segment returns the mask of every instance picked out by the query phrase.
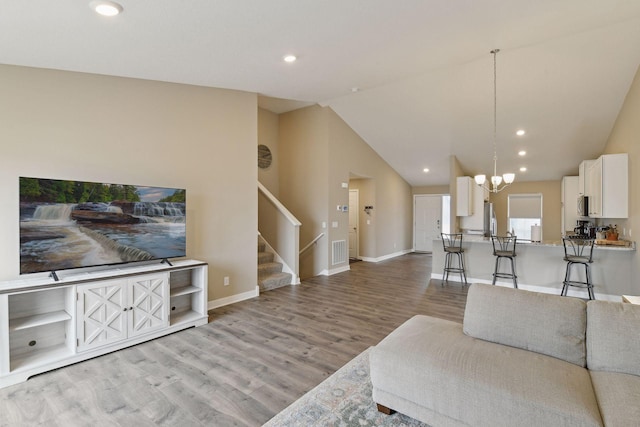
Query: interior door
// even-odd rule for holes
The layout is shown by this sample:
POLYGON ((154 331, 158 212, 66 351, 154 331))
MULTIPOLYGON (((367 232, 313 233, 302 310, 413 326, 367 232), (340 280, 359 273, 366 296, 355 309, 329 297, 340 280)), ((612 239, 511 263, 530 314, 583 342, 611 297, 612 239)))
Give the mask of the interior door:
POLYGON ((359 190, 349 190, 349 258, 356 259, 358 256, 359 228, 358 216, 359 216, 359 190))
POLYGON ((439 237, 441 232, 442 214, 442 195, 416 195, 414 198, 414 250, 418 252, 432 252, 433 248, 433 240, 439 237))

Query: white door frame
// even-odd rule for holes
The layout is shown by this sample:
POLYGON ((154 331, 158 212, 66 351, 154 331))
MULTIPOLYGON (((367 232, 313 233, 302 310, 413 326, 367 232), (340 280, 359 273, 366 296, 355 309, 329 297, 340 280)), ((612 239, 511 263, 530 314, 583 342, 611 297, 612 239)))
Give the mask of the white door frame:
MULTIPOLYGON (((442 205, 443 197, 449 194, 413 194, 413 211, 412 209, 413 216, 413 243, 413 251, 416 252, 416 218, 415 214, 416 206, 416 199, 419 197, 438 197, 442 205)), ((442 215, 442 209, 441 212, 441 218, 439 219, 440 229, 442 229, 442 222, 443 224, 442 215)))
MULTIPOLYGON (((352 206, 351 201, 351 197, 349 197, 349 212, 350 216, 353 212, 355 215, 355 258, 359 258, 359 233, 360 229, 359 224, 359 189, 349 189, 349 196, 353 193, 356 195, 355 200, 355 206, 352 206)), ((349 242, 349 255, 351 255, 352 248, 349 242)), ((349 221, 349 228, 351 228, 351 221, 349 221)), ((351 232, 351 229, 348 230, 351 232)))

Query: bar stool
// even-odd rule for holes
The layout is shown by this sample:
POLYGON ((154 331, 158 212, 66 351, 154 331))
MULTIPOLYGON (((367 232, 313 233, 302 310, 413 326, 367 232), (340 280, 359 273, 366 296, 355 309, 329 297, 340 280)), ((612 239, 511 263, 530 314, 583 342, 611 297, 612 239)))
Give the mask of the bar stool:
POLYGON ((448 281, 449 273, 459 273, 464 286, 467 282, 464 261, 464 250, 462 247, 462 233, 457 233, 451 234, 441 233, 445 257, 445 263, 443 275, 443 281, 448 281), (453 266, 452 259, 454 255, 457 257, 457 266, 453 266))
POLYGON ((495 285, 497 278, 505 278, 512 279, 514 288, 518 289, 517 281, 517 277, 514 258, 517 256, 516 251, 517 236, 491 236, 493 248, 493 255, 496 256, 496 260, 492 284, 495 285), (510 259, 511 272, 500 272, 500 262, 502 258, 510 259))
POLYGON ((566 297, 569 286, 579 287, 587 289, 588 295, 590 300, 595 299, 591 277, 590 265, 593 261, 593 252, 595 240, 591 239, 577 238, 569 236, 563 238, 563 243, 565 254, 564 260, 567 261, 566 272, 561 295, 566 297), (585 269, 585 281, 571 280, 571 270, 574 265, 583 265, 585 269))

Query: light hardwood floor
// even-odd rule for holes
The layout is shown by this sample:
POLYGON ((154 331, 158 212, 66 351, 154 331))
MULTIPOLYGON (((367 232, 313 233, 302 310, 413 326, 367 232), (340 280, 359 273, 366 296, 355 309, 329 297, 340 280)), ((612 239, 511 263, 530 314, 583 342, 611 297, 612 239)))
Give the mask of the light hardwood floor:
POLYGON ((427 314, 461 323, 468 289, 455 282, 443 285, 438 281, 429 281, 431 270, 431 256, 426 254, 409 254, 376 264, 361 262, 351 263, 351 271, 328 277, 318 277, 303 281, 300 286, 290 286, 263 293, 257 298, 210 311, 210 323, 32 378, 25 383, 0 390, 0 426, 104 426, 145 426, 150 425, 201 426, 259 426, 318 384, 362 351, 378 342, 394 329, 415 314, 427 314))

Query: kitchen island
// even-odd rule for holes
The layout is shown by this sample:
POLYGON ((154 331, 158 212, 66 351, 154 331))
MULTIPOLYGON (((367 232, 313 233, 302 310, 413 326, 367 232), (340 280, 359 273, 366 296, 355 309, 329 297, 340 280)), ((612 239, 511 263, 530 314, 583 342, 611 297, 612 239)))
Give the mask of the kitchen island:
MULTIPOLYGON (((562 241, 536 243, 517 241, 515 264, 519 288, 545 293, 560 294, 566 270, 566 263, 562 241)), ((591 266, 592 279, 596 299, 615 301, 620 301, 621 295, 637 293, 636 287, 631 283, 632 271, 632 260, 635 250, 635 242, 630 247, 612 246, 595 246, 593 254, 593 262, 591 266)), ((478 236, 470 236, 464 235, 463 242, 466 272, 468 283, 492 283, 495 261, 491 239, 478 236)), ((433 243, 432 279, 443 279, 444 253, 441 239, 435 239, 433 243)), ((567 295, 587 298, 586 289, 570 287, 567 295)), ((573 267, 571 279, 584 278, 584 268, 573 267)), ((508 279, 498 279, 497 285, 512 287, 514 283, 508 279)), ((456 274, 449 274, 449 281, 461 282, 460 276, 456 274)), ((501 262, 501 268, 508 268, 508 262, 501 262)))

